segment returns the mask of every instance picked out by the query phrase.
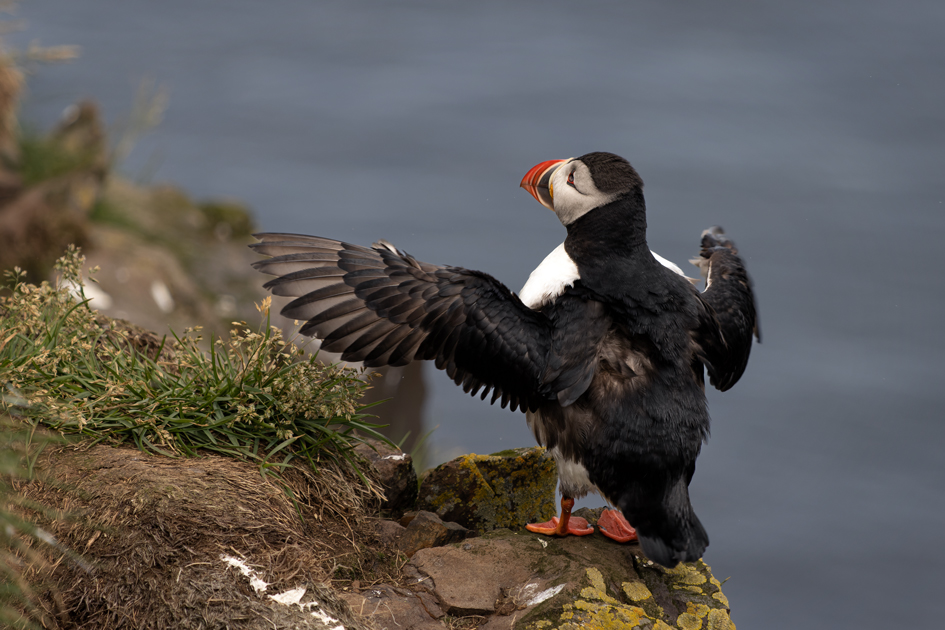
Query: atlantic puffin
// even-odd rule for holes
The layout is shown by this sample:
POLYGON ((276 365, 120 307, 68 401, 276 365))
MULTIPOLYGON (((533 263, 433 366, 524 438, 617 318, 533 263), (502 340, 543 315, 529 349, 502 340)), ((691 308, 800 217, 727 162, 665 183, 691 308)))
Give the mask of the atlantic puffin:
POLYGON ((370 248, 319 237, 285 233, 262 233, 252 249, 271 258, 253 263, 257 270, 277 277, 263 285, 275 295, 296 297, 281 312, 288 318, 305 322, 299 332, 321 339, 321 349, 370 367, 401 366, 413 360, 432 360, 469 394, 524 412, 530 429, 557 461, 561 492, 561 517, 528 528, 545 534, 588 534, 594 530, 570 513, 575 499, 594 491, 619 510, 605 511, 598 524, 602 532, 620 541, 638 538, 645 556, 666 568, 701 558, 709 539, 690 503, 688 489, 699 452, 710 431, 703 375, 722 392, 734 386, 745 369, 758 327, 751 283, 738 252, 719 227, 703 231, 700 254, 695 260, 707 284, 701 293, 675 265, 649 251, 646 238, 646 216, 642 178, 624 158, 599 151, 572 159, 543 161, 528 172, 520 185, 558 216, 568 235, 531 275, 519 296, 485 272, 424 263, 382 239, 370 248))

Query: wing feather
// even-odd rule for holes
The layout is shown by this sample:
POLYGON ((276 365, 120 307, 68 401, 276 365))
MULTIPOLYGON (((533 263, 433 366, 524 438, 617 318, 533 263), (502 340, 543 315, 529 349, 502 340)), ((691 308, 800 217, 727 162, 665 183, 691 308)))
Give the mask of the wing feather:
POLYGON ((699 257, 690 261, 700 268, 706 281, 706 289, 699 295, 704 307, 699 328, 693 335, 700 348, 699 357, 706 366, 710 377, 710 383, 723 392, 730 389, 741 377, 747 365, 754 335, 760 343, 760 331, 751 281, 736 248, 719 227, 713 227, 703 232, 699 257))
POLYGON ((285 316, 306 321, 300 332, 322 339, 324 350, 341 353, 344 360, 364 362, 366 366, 403 365, 412 360, 431 359, 467 392, 499 400, 503 407, 535 409, 551 396, 541 382, 551 343, 551 322, 544 314, 528 309, 515 294, 489 275, 456 267, 445 267, 423 263, 383 241, 366 248, 324 238, 290 234, 258 234, 260 242, 251 246, 256 251, 273 257, 253 264, 261 271, 278 277, 264 285, 276 294, 297 297, 282 310, 285 316))

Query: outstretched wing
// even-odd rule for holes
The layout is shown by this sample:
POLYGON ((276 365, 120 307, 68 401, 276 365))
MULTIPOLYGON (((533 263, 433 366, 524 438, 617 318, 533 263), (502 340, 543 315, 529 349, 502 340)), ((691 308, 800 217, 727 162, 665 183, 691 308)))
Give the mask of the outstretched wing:
POLYGON ((249 247, 272 258, 256 262, 253 266, 264 273, 279 276, 265 285, 274 295, 297 297, 281 311, 288 318, 305 321, 300 333, 321 338, 323 350, 340 353, 344 361, 362 361, 369 367, 404 365, 413 360, 431 359, 468 393, 476 394, 482 387, 482 400, 492 391, 492 402, 501 399, 501 406, 535 410, 548 395, 540 392, 541 375, 545 370, 551 335, 551 324, 545 315, 527 308, 515 294, 489 275, 480 272, 423 263, 383 241, 369 248, 313 236, 268 233, 255 235, 261 241, 249 247))
POLYGON ((753 334, 760 343, 760 332, 751 281, 734 245, 718 226, 703 231, 699 258, 689 261, 699 267, 706 282, 706 288, 699 296, 707 307, 696 337, 701 349, 700 358, 706 365, 712 384, 721 391, 726 391, 738 381, 745 370, 750 354, 753 334))

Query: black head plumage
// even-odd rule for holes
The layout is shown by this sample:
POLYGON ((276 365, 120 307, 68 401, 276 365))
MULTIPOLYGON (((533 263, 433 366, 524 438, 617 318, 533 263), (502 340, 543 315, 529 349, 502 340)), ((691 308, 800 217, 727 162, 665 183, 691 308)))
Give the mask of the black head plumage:
POLYGON ((596 186, 602 193, 609 194, 626 192, 635 189, 642 190, 643 180, 627 160, 615 154, 604 152, 592 152, 576 158, 585 164, 590 172, 596 186))

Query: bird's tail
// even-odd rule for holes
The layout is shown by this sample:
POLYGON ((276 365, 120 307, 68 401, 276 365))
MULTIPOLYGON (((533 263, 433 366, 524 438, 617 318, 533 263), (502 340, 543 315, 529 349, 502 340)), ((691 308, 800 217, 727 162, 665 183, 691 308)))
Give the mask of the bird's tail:
POLYGON ((624 514, 637 530, 642 549, 649 559, 667 568, 672 568, 681 562, 691 562, 700 559, 709 543, 708 535, 693 509, 689 499, 687 484, 685 478, 680 478, 669 490, 660 504, 653 506, 649 509, 631 508, 624 509, 624 514))

